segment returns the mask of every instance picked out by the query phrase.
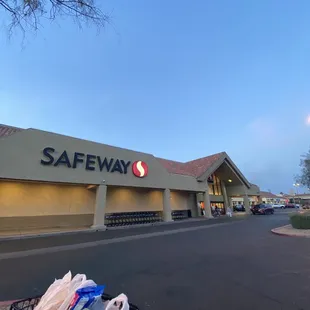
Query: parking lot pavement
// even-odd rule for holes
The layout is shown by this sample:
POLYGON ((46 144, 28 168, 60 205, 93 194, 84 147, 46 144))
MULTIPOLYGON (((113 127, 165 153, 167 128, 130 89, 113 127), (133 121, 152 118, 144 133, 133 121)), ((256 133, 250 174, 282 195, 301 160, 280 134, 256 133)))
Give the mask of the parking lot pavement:
POLYGON ((139 305, 141 309, 159 309, 163 310, 180 309, 211 310, 236 309, 278 310, 297 309, 307 309, 310 301, 310 270, 309 266, 310 250, 310 239, 281 237, 272 234, 269 229, 289 223, 287 213, 267 216, 250 216, 247 220, 232 224, 168 235, 159 236, 89 248, 11 259, 1 260, 0 267, 0 300, 8 300, 36 295, 42 293, 54 279, 63 276, 70 268, 73 273, 85 273, 99 283, 106 284, 106 290, 113 295, 124 291, 133 302, 139 305))
POLYGON ((275 210, 275 214, 288 214, 300 211, 299 209, 289 208, 287 209, 273 209, 275 210))

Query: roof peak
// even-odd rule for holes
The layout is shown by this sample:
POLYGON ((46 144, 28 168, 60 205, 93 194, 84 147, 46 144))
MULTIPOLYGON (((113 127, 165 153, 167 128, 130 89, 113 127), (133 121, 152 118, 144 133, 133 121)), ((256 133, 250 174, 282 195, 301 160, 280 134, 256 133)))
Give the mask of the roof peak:
POLYGON ((220 152, 216 153, 202 157, 195 159, 185 162, 185 164, 195 162, 199 160, 202 160, 208 158, 212 156, 220 155, 224 155, 225 154, 226 156, 226 152, 220 152))

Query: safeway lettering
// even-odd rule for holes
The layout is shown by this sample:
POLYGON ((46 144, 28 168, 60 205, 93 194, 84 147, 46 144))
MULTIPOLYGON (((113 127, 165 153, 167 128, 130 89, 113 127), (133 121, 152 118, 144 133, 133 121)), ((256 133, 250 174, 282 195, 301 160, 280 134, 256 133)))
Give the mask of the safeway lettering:
POLYGON ((42 165, 58 167, 56 166, 66 166, 64 167, 75 169, 79 167, 83 167, 87 170, 92 171, 104 171, 113 173, 116 172, 123 174, 127 174, 129 166, 131 162, 120 159, 110 158, 100 156, 91 154, 87 154, 79 152, 74 152, 73 156, 69 156, 67 151, 65 149, 60 155, 54 154, 57 153, 55 149, 51 147, 47 147, 43 149, 43 154, 44 158, 40 160, 42 165))

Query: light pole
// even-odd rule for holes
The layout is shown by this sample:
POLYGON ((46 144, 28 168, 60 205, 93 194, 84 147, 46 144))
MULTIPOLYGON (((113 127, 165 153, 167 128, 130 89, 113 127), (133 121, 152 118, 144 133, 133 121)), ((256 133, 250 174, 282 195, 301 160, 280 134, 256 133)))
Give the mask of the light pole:
POLYGON ((295 206, 295 201, 296 193, 298 196, 298 187, 301 185, 299 183, 295 183, 292 185, 296 188, 296 192, 294 196, 294 204, 295 206))

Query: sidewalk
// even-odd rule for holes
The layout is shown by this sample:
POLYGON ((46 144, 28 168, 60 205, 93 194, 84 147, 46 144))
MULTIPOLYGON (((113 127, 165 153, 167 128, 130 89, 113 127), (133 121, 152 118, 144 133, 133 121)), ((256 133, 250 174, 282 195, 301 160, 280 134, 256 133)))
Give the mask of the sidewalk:
POLYGON ((0 231, 0 240, 11 239, 26 238, 34 236, 45 235, 50 234, 48 235, 54 234, 74 232, 85 231, 89 230, 89 228, 81 227, 75 227, 74 230, 66 228, 55 228, 51 230, 52 229, 38 229, 18 230, 4 231, 0 231))
POLYGON ((30 236, 24 236, 21 238, 10 239, 0 238, 0 254, 7 253, 31 250, 36 249, 77 244, 97 241, 122 237, 131 236, 142 234, 158 232, 182 228, 186 228, 204 225, 209 225, 231 221, 244 220, 244 216, 240 216, 229 218, 227 216, 213 219, 197 218, 189 220, 165 223, 151 224, 153 225, 148 224, 144 225, 136 226, 109 228, 105 231, 83 230, 71 232, 65 232, 54 234, 50 234, 28 237, 30 236))

